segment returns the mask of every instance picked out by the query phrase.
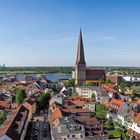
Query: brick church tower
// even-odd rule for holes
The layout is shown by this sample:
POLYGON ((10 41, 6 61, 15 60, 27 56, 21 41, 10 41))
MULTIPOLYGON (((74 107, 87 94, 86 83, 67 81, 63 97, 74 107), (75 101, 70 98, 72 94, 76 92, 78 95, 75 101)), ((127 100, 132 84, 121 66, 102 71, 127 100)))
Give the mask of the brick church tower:
POLYGON ((86 65, 84 51, 83 40, 82 36, 82 32, 80 29, 80 34, 78 44, 77 56, 75 68, 75 84, 78 85, 83 85, 84 81, 85 83, 86 77, 86 65))

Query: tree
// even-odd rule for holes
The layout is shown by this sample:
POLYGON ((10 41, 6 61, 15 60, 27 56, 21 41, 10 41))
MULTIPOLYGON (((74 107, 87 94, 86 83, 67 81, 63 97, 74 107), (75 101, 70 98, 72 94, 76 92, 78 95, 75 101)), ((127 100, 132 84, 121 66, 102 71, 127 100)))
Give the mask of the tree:
POLYGON ((125 92, 125 88, 127 87, 127 84, 123 82, 121 82, 119 86, 119 87, 121 90, 121 92, 125 92))
POLYGON ((93 97, 95 100, 96 96, 94 92, 92 95, 92 99, 93 97))
POLYGON ((45 104, 49 104, 49 99, 50 101, 51 97, 50 93, 45 93, 41 94, 41 95, 37 97, 37 103, 38 107, 41 107, 45 105, 45 104))
POLYGON ((97 86, 97 83, 90 82, 86 82, 85 81, 84 86, 97 86))
POLYGON ((68 81, 66 85, 68 87, 75 87, 75 79, 72 79, 68 80, 68 81))
POLYGON ((22 104, 22 103, 27 96, 25 92, 25 90, 17 88, 16 87, 13 91, 16 95, 16 102, 18 105, 22 104))
POLYGON ((109 130, 114 130, 114 124, 112 120, 107 120, 105 123, 105 127, 109 130))
POLYGON ((51 87, 52 91, 56 92, 57 90, 57 88, 55 84, 54 83, 51 87))
POLYGON ((12 92, 16 95, 19 90, 19 88, 14 88, 12 92))
POLYGON ((4 123, 2 122, 4 122, 6 118, 5 118, 4 114, 0 113, 0 125, 4 123))
POLYGON ((104 84, 105 84, 105 81, 104 80, 100 80, 99 83, 99 85, 104 84))
POLYGON ((130 140, 130 138, 127 133, 124 133, 123 139, 124 138, 123 140, 130 140))
POLYGON ((108 80, 107 79, 105 83, 108 84, 112 84, 112 81, 108 80))
POLYGON ((107 107, 106 106, 102 104, 98 104, 96 107, 96 112, 95 110, 96 116, 97 118, 102 121, 106 119, 107 111, 107 107))

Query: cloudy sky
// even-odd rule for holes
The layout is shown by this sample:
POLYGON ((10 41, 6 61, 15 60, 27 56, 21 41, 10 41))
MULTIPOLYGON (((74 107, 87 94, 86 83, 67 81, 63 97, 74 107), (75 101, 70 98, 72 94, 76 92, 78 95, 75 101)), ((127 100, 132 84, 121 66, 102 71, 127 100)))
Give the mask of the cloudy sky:
POLYGON ((86 59, 87 65, 94 66, 140 66, 140 0, 0 0, 0 64, 4 63, 8 66, 71 66, 75 65, 76 53, 80 27, 82 28, 86 59))

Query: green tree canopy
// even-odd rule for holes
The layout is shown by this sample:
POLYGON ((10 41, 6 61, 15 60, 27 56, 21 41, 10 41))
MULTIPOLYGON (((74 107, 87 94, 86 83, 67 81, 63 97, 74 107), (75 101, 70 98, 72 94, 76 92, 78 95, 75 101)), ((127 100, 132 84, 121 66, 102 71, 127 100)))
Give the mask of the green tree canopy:
POLYGON ((112 81, 108 80, 101 80, 100 79, 99 84, 112 84, 112 81))
POLYGON ((68 87, 75 87, 75 79, 72 79, 68 80, 68 81, 66 85, 68 87))
POLYGON ((0 113, 0 125, 4 122, 6 118, 5 117, 3 113, 0 113))
POLYGON ((38 107, 40 107, 44 106, 44 105, 49 103, 49 101, 51 98, 51 97, 50 93, 45 93, 41 94, 41 95, 37 97, 37 103, 38 107))
POLYGON ((105 84, 105 80, 101 80, 100 79, 99 84, 105 84))
POLYGON ((112 84, 112 81, 110 80, 106 80, 106 82, 104 83, 108 84, 112 84))
POLYGON ((18 88, 14 88, 12 92, 16 95, 20 89, 18 88))
POLYGON ((55 91, 53 92, 57 91, 57 88, 55 84, 54 83, 51 87, 52 91, 55 91))
POLYGON ((106 119, 107 111, 107 107, 106 106, 102 104, 98 104, 96 107, 96 111, 95 114, 96 112, 96 117, 100 120, 105 120, 106 119))
POLYGON ((93 97, 95 100, 96 96, 94 92, 92 95, 92 99, 93 97))
POLYGON ((25 90, 17 88, 15 88, 14 90, 13 88, 13 93, 15 93, 16 97, 16 102, 18 105, 22 104, 22 103, 27 96, 25 92, 25 90))
POLYGON ((114 130, 114 124, 112 120, 107 120, 105 123, 105 127, 109 129, 107 130, 114 130))
POLYGON ((125 93, 125 88, 127 87, 127 83, 121 82, 119 86, 119 87, 123 93, 124 91, 125 93))
POLYGON ((97 86, 97 83, 90 82, 86 82, 85 81, 84 86, 97 86))

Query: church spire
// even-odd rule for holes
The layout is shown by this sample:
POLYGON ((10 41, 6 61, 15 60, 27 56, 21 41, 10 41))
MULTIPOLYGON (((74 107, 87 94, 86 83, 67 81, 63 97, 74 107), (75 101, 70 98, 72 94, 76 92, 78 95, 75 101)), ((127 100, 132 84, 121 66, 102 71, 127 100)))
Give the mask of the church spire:
POLYGON ((79 38, 78 45, 77 55, 76 64, 86 64, 85 59, 84 52, 84 48, 83 43, 82 32, 80 28, 80 34, 79 38))

